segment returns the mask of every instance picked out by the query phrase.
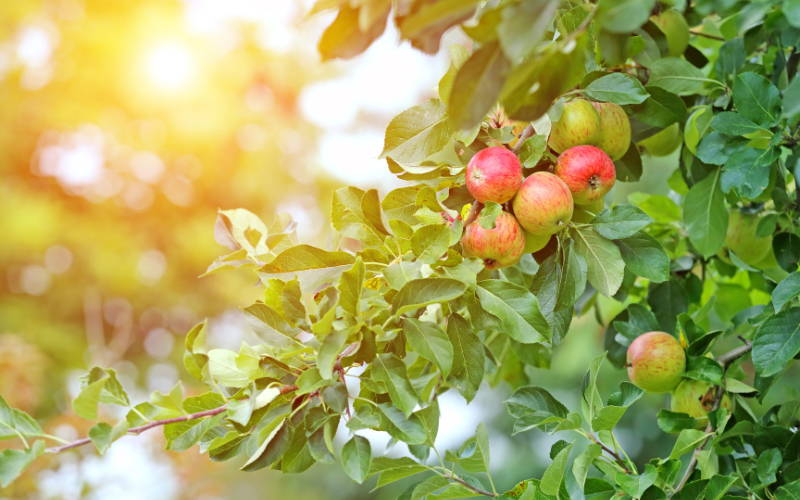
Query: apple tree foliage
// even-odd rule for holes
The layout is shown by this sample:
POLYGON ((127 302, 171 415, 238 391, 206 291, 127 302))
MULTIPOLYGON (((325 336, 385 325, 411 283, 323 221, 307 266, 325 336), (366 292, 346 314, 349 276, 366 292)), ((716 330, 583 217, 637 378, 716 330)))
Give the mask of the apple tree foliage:
MULTIPOLYGON (((333 245, 298 244, 288 220, 263 221, 244 209, 220 211, 215 234, 232 251, 212 264, 209 273, 233 268, 256 275, 264 297, 245 309, 263 342, 234 350, 209 348, 203 323, 186 334, 184 367, 208 392, 187 396, 177 387, 134 406, 111 369, 92 368, 72 406, 79 416, 96 421, 100 404, 127 407, 127 417, 115 423, 97 422, 84 440, 55 445, 34 419, 0 401, 1 436, 23 444, 0 451, 0 481, 6 485, 39 455, 92 443, 101 454, 120 436, 159 426, 171 451, 197 446, 214 461, 236 460, 246 472, 268 467, 286 472, 301 472, 317 462, 336 462, 358 483, 374 476, 378 487, 412 476, 417 478, 402 499, 486 497, 535 499, 588 498, 800 499, 800 442, 797 383, 786 376, 800 350, 800 225, 800 137, 797 126, 800 115, 800 0, 670 0, 321 0, 313 11, 336 10, 335 18, 318 41, 322 59, 356 57, 393 22, 402 38, 426 53, 438 52, 444 32, 458 28, 471 43, 451 48, 451 65, 438 84, 437 96, 400 113, 387 125, 383 155, 390 170, 407 184, 380 197, 377 191, 348 187, 336 191, 329 216, 338 238, 333 245), (527 173, 553 167, 546 136, 564 101, 577 95, 623 106, 631 121, 634 143, 616 165, 619 182, 637 181, 642 174, 641 154, 657 140, 668 149, 680 148, 668 195, 634 193, 629 200, 572 222, 544 251, 526 255, 513 267, 487 271, 480 260, 464 258, 458 244, 473 201, 465 188, 464 169, 471 155, 489 145, 506 145, 518 154, 527 173), (595 385, 602 362, 623 369, 627 345, 641 333, 658 329, 678 336, 688 355, 685 377, 715 386, 715 405, 704 421, 664 409, 658 414, 659 431, 675 434, 671 453, 643 464, 632 461, 614 436, 614 427, 643 393, 626 381, 612 394, 601 394, 595 385), (437 396, 452 389, 470 401, 483 383, 511 388, 505 407, 515 423, 513 432, 560 432, 542 477, 523 477, 511 491, 498 491, 490 473, 489 437, 483 425, 458 449, 444 453, 434 448, 440 413, 437 396), (600 295, 617 300, 625 309, 605 324, 605 356, 594 361, 585 377, 580 405, 569 408, 525 374, 526 365, 546 368, 576 315, 596 313, 600 295), (389 458, 375 454, 361 429, 382 431, 408 446, 409 457, 389 458), (751 405, 780 384, 795 387, 776 405, 758 413, 751 405), (736 401, 732 411, 718 404, 723 395, 736 401)), ((478 221, 490 228, 499 207, 486 206, 478 221)))

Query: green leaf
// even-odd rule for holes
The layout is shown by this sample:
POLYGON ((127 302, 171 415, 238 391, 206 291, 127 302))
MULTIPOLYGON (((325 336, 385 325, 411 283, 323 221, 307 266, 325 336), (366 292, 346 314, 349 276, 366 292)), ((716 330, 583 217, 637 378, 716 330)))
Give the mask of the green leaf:
POLYGON ((770 126, 777 122, 781 114, 781 99, 779 90, 766 78, 756 73, 746 72, 738 75, 733 85, 733 100, 738 112, 745 117, 758 124, 770 126))
POLYGON ((470 325, 463 317, 454 314, 450 316, 447 326, 447 333, 453 348, 453 364, 449 379, 450 383, 454 385, 468 402, 473 399, 483 380, 485 360, 484 348, 480 339, 474 332, 470 325))
POLYGON ((23 470, 45 451, 44 441, 38 440, 33 443, 31 448, 24 450, 20 450, 8 449, 0 451, 0 487, 4 488, 10 485, 23 471, 23 470))
POLYGON ((783 461, 783 457, 780 449, 776 448, 771 448, 759 453, 756 463, 756 474, 763 485, 775 483, 776 479, 776 473, 783 461))
POLYGON ((453 347, 448 337, 445 333, 437 324, 425 321, 421 321, 411 318, 404 318, 403 329, 411 349, 417 352, 423 357, 437 366, 442 373, 443 377, 447 377, 451 370, 454 356, 453 347))
POLYGON ((376 357, 371 367, 374 378, 384 384, 392 401, 406 416, 410 415, 418 402, 418 398, 408 378, 405 365, 398 358, 391 354, 381 354, 376 357))
POLYGON ((83 418, 90 420, 97 420, 97 407, 99 403, 106 403, 127 406, 130 404, 128 397, 121 385, 118 381, 114 370, 104 369, 95 366, 82 380, 82 387, 81 391, 72 403, 73 408, 76 413, 83 418))
POLYGON ((655 0, 600 0, 598 7, 598 21, 605 30, 614 33, 627 33, 632 32, 644 24, 648 19, 650 12, 655 4, 655 0))
POLYGON ((716 385, 721 385, 723 382, 723 368, 718 362, 713 359, 703 356, 689 357, 684 377, 695 380, 704 381, 716 385))
POLYGON ((429 54, 434 54, 439 50, 440 38, 447 29, 467 19, 473 14, 477 0, 439 0, 435 2, 423 2, 415 4, 413 11, 402 17, 398 12, 395 18, 402 37, 410 40, 413 46, 429 54))
POLYGON ((257 376, 259 372, 259 359, 255 356, 246 352, 239 353, 225 349, 213 349, 208 352, 209 360, 209 372, 212 378, 219 384, 224 386, 241 388, 250 384, 257 376))
POLYGON ((386 129, 383 150, 381 154, 381 158, 389 157, 402 164, 418 164, 433 154, 441 150, 449 143, 451 131, 447 118, 445 105, 440 101, 432 99, 420 105, 407 109, 392 119, 386 129))
POLYGON ((494 227, 497 216, 501 214, 503 210, 500 204, 493 202, 487 202, 481 210, 478 217, 478 224, 485 229, 493 229, 494 227))
POLYGON ((645 89, 649 93, 649 97, 641 104, 632 108, 635 110, 635 118, 644 123, 654 127, 665 128, 674 123, 682 123, 686 116, 687 110, 686 105, 680 97, 659 87, 649 86, 645 89))
POLYGON ((734 189, 744 198, 753 199, 758 197, 769 185, 771 165, 778 157, 777 149, 759 150, 752 148, 741 148, 731 155, 725 164, 722 172, 721 185, 723 192, 727 193, 734 189))
POLYGON ((752 358, 757 374, 762 377, 767 377, 779 373, 800 351, 800 308, 790 308, 766 320, 756 332, 753 343, 752 358))
POLYGON ((625 264, 618 248, 613 242, 601 236, 592 228, 578 228, 571 231, 575 244, 575 251, 586 260, 587 268, 587 275, 589 283, 601 293, 610 297, 615 295, 623 281, 625 264))
POLYGON ((695 429, 685 429, 680 432, 671 452, 668 458, 676 459, 691 451, 705 439, 707 435, 705 432, 695 429))
POLYGON ((690 241, 704 257, 709 257, 717 252, 722 246, 724 242, 728 224, 728 216, 720 183, 721 172, 719 170, 710 174, 690 188, 683 205, 684 219, 690 241))
POLYGON ((407 457, 394 458, 384 457, 375 457, 372 461, 369 476, 378 474, 378 478, 374 487, 379 488, 391 483, 422 472, 429 470, 426 466, 422 465, 407 457))
POLYGON ((29 415, 21 410, 10 407, 4 399, 0 395, 0 439, 6 439, 19 436, 28 437, 34 437, 41 436, 43 432, 38 422, 29 415))
POLYGON ((343 272, 340 279, 339 289, 340 293, 339 298, 339 304, 342 308, 353 316, 357 316, 359 311, 359 305, 365 277, 365 267, 361 257, 358 257, 350 270, 343 272))
POLYGON ((514 392, 510 398, 505 401, 507 411, 515 420, 514 428, 516 433, 526 430, 559 422, 567 417, 567 408, 544 389, 539 387, 530 386, 521 388, 514 392))
POLYGON ((684 59, 671 57, 660 59, 650 65, 650 78, 647 85, 658 87, 680 96, 695 94, 702 94, 705 88, 707 82, 712 82, 713 80, 708 79, 703 72, 684 59))
POLYGON ((331 221, 334 228, 344 236, 359 240, 368 245, 380 245, 384 238, 388 233, 383 224, 379 196, 375 188, 365 191, 351 186, 338 189, 334 193, 331 209, 331 221))
POLYGON ((657 418, 657 424, 662 431, 669 433, 676 433, 686 429, 696 429, 697 423, 695 419, 684 413, 674 412, 664 409, 660 409, 657 418))
POLYGON ((319 248, 308 245, 298 245, 285 250, 280 254, 271 262, 260 268, 262 272, 270 274, 276 274, 327 268, 352 265, 355 259, 352 255, 339 251, 330 252, 319 248))
POLYGON ((597 414, 592 420, 592 429, 596 431, 610 431, 615 427, 624 414, 627 408, 618 406, 606 406, 601 408, 597 414))
POLYGON ((423 278, 409 281, 400 289, 392 302, 393 314, 399 314, 435 303, 451 301, 461 296, 466 290, 467 286, 463 283, 454 279, 444 278, 423 278))
POLYGON ((790 483, 785 484, 776 490, 775 495, 775 500, 797 500, 800 496, 800 480, 797 480, 790 483))
POLYGON ((199 380, 203 380, 203 370, 207 363, 207 359, 205 343, 205 331, 207 324, 205 320, 193 326, 186 335, 185 342, 185 351, 183 357, 183 364, 189 374, 199 380))
POLYGON ((783 0, 782 5, 782 9, 783 13, 790 25, 796 28, 800 28, 800 0, 783 0))
POLYGON ((631 205, 624 204, 615 206, 610 209, 606 209, 599 214, 593 221, 593 225, 596 231, 602 236, 609 239, 619 239, 631 237, 652 222, 652 218, 637 208, 631 205))
POLYGON ((476 50, 462 66, 458 71, 455 77, 447 105, 447 113, 452 124, 459 130, 469 129, 480 122, 497 101, 502 87, 510 67, 510 63, 503 53, 498 42, 492 42, 476 50))
POLYGON ((800 294, 800 272, 794 272, 789 275, 780 282, 778 284, 772 292, 772 302, 775 311, 778 312, 788 303, 800 294))
POLYGON ((582 490, 583 489, 589 470, 592 464, 602 453, 602 449, 599 444, 591 443, 577 456, 573 463, 572 471, 576 481, 582 490))
POLYGON ((352 7, 345 3, 340 5, 337 17, 326 29, 319 40, 317 48, 323 60, 335 58, 351 58, 361 53, 369 47, 373 41, 383 33, 389 11, 389 4, 387 3, 383 12, 377 16, 370 25, 362 28, 359 22, 360 9, 352 7))
POLYGON ((332 373, 337 357, 343 348, 348 336, 348 331, 342 330, 336 330, 327 335, 322 341, 317 358, 317 368, 321 377, 329 381, 332 377, 332 373))
POLYGON ((800 117, 800 78, 796 75, 792 80, 788 87, 783 91, 783 100, 782 104, 784 116, 788 117, 789 122, 793 124, 797 122, 798 117, 800 117))
POLYGON ((551 22, 559 4, 558 0, 535 0, 533 1, 522 1, 511 4, 502 10, 501 20, 497 29, 497 34, 500 44, 507 58, 517 65, 534 52, 551 22))
POLYGON ((369 441, 365 438, 355 434, 342 448, 341 457, 343 468, 346 474, 357 483, 362 483, 366 478, 370 469, 372 458, 371 447, 369 441))
POLYGON ((384 428, 391 436, 412 445, 427 443, 428 435, 424 427, 418 418, 414 415, 407 417, 396 407, 385 403, 381 403, 377 405, 384 418, 384 428))
POLYGON ((693 154, 697 154, 697 147, 701 139, 706 133, 712 119, 713 114, 710 106, 698 106, 692 113, 686 121, 684 129, 684 141, 687 147, 693 154))
POLYGON ((585 89, 585 94, 594 100, 599 101, 615 103, 621 105, 638 104, 642 103, 647 99, 649 95, 639 80, 630 75, 623 73, 610 73, 591 82, 585 89))
POLYGON ((550 337, 550 327, 540 310, 537 298, 526 289, 505 280, 485 280, 478 283, 476 290, 482 308, 500 320, 502 327, 502 331, 518 342, 527 343, 546 342, 550 337))
POLYGON ((100 454, 104 454, 112 442, 112 433, 113 429, 109 424, 102 422, 94 425, 89 431, 88 435, 94 445, 100 454))
POLYGON ((411 243, 414 253, 418 256, 418 260, 424 263, 432 264, 439 260, 446 252, 450 244, 450 230, 448 226, 443 224, 430 224, 422 227, 415 231, 411 239, 411 243))
POLYGON ((561 449, 544 472, 540 481, 540 488, 543 493, 554 496, 557 495, 561 487, 561 484, 564 478, 569 456, 573 445, 569 444, 561 449))
POLYGON ((723 134, 735 136, 739 136, 764 130, 764 128, 738 113, 732 112, 722 112, 715 115, 711 122, 711 128, 723 134))
POLYGON ((628 238, 615 240, 627 268, 630 272, 648 279, 653 282, 663 282, 669 279, 670 273, 670 260, 660 243, 654 238, 643 232, 640 232, 628 238))

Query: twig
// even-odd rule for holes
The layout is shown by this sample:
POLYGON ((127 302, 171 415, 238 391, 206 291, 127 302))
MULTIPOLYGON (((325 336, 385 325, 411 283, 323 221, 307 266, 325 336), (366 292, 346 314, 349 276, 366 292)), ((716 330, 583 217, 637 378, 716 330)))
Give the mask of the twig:
POLYGON ((725 38, 715 35, 707 33, 697 30, 689 29, 689 33, 694 35, 703 37, 719 41, 725 41, 725 38))
POLYGON ((512 150, 513 153, 518 153, 525 141, 535 133, 535 129, 531 123, 524 128, 512 150))
MULTIPOLYGON (((227 409, 226 404, 216 408, 178 417, 153 421, 127 430, 127 434, 138 435, 152 428, 180 422, 188 421, 215 415, 221 413, 227 409)), ((91 439, 87 437, 60 446, 48 448, 44 451, 48 453, 58 453, 86 445, 91 443, 91 439)), ((280 394, 285 394, 297 390, 297 386, 289 385, 280 388, 280 394)))
POLYGON ((443 475, 443 477, 458 483, 464 486, 477 494, 489 497, 498 497, 499 494, 476 487, 469 483, 463 479, 451 473, 452 474, 443 475))
POLYGON ((466 228, 470 223, 474 222, 483 207, 483 202, 475 201, 472 205, 468 214, 464 221, 464 227, 466 228))
POLYGON ((631 472, 624 460, 618 453, 610 448, 602 442, 595 436, 590 433, 586 435, 592 441, 600 446, 602 450, 609 454, 623 470, 626 474, 630 474, 631 472))
MULTIPOLYGON (((685 471, 678 484, 672 493, 673 495, 683 489, 688 482, 696 467, 698 462, 698 457, 710 440, 714 429, 710 419, 709 420, 704 431, 709 435, 694 450, 685 471)), ((718 357, 717 360, 723 367, 723 371, 733 362, 746 354, 752 350, 752 343, 747 340, 742 338, 744 345, 734 349, 718 357)), ((724 392, 722 386, 717 386, 714 397, 712 407, 709 413, 718 409, 724 392)))

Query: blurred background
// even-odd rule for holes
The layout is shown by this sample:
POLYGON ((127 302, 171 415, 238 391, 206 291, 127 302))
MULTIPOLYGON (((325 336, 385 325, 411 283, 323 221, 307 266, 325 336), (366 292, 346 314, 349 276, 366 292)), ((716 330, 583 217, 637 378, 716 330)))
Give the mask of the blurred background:
MULTIPOLYGON (((77 392, 79 376, 92 364, 113 367, 137 403, 154 390, 167 391, 181 378, 182 336, 194 322, 209 316, 211 344, 236 347, 250 332, 237 308, 249 304, 259 294, 254 282, 232 271, 199 278, 213 258, 225 252, 212 238, 217 209, 248 208, 268 222, 284 212, 297 221, 300 239, 322 245, 329 240, 327 214, 331 191, 345 183, 387 190, 399 184, 378 159, 385 126, 394 114, 429 97, 447 64, 446 49, 431 57, 400 43, 391 27, 373 47, 353 61, 320 64, 315 44, 330 16, 306 17, 311 1, 261 0, 142 0, 127 3, 104 0, 13 0, 0 3, 0 361, 0 392, 11 404, 35 415, 53 433, 70 440, 86 433, 90 424, 71 414, 69 399, 77 392)), ((40 499, 246 499, 301 495, 305 499, 395 498, 404 485, 375 494, 351 482, 337 467, 315 467, 300 476, 283 476, 270 471, 239 473, 235 464, 215 464, 193 451, 177 454, 163 452, 159 432, 119 440, 103 458, 88 448, 39 460, 21 479, 0 493, 0 498, 40 499)), ((442 400, 441 448, 457 448, 483 420, 491 425, 493 464, 499 488, 542 471, 552 437, 534 431, 512 438, 500 404, 508 390, 484 388, 468 408, 458 394, 446 394, 442 400)), ((552 388, 573 409, 588 361, 602 352, 602 330, 591 315, 578 319, 549 371, 530 369, 531 381, 552 388)), ((643 460, 669 449, 671 442, 653 423, 663 397, 653 396, 639 404, 638 418, 625 420, 618 435, 631 453, 643 460)), ((678 162, 674 154, 648 166, 641 184, 617 188, 618 201, 631 191, 667 192, 666 180, 678 162)), ((608 369, 603 385, 609 392, 624 375, 608 369)), ((379 453, 388 439, 370 434, 379 453)), ((460 34, 451 32, 445 40, 457 44, 460 34)))

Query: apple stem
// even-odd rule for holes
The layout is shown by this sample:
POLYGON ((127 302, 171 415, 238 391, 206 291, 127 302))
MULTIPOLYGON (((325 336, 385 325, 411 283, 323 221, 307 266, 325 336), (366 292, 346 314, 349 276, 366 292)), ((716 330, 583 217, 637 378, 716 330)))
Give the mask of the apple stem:
MULTIPOLYGON (((682 490, 688 482, 696 467, 698 462, 698 457, 710 440, 714 429, 710 417, 705 431, 708 435, 695 449, 685 471, 678 484, 672 493, 671 496, 682 490)), ((748 353, 752 350, 752 342, 740 337, 744 344, 718 357, 717 360, 722 366, 724 372, 730 364, 748 353)), ((714 395, 712 408, 709 413, 718 409, 724 393, 723 386, 717 386, 714 395)))
POLYGON ((535 134, 535 130, 532 124, 528 124, 523 130, 519 136, 517 141, 513 148, 511 152, 518 153, 525 141, 529 138, 535 134))
POLYGON ((471 223, 475 221, 483 207, 483 202, 475 201, 472 205, 468 214, 464 221, 464 226, 465 228, 471 223))

